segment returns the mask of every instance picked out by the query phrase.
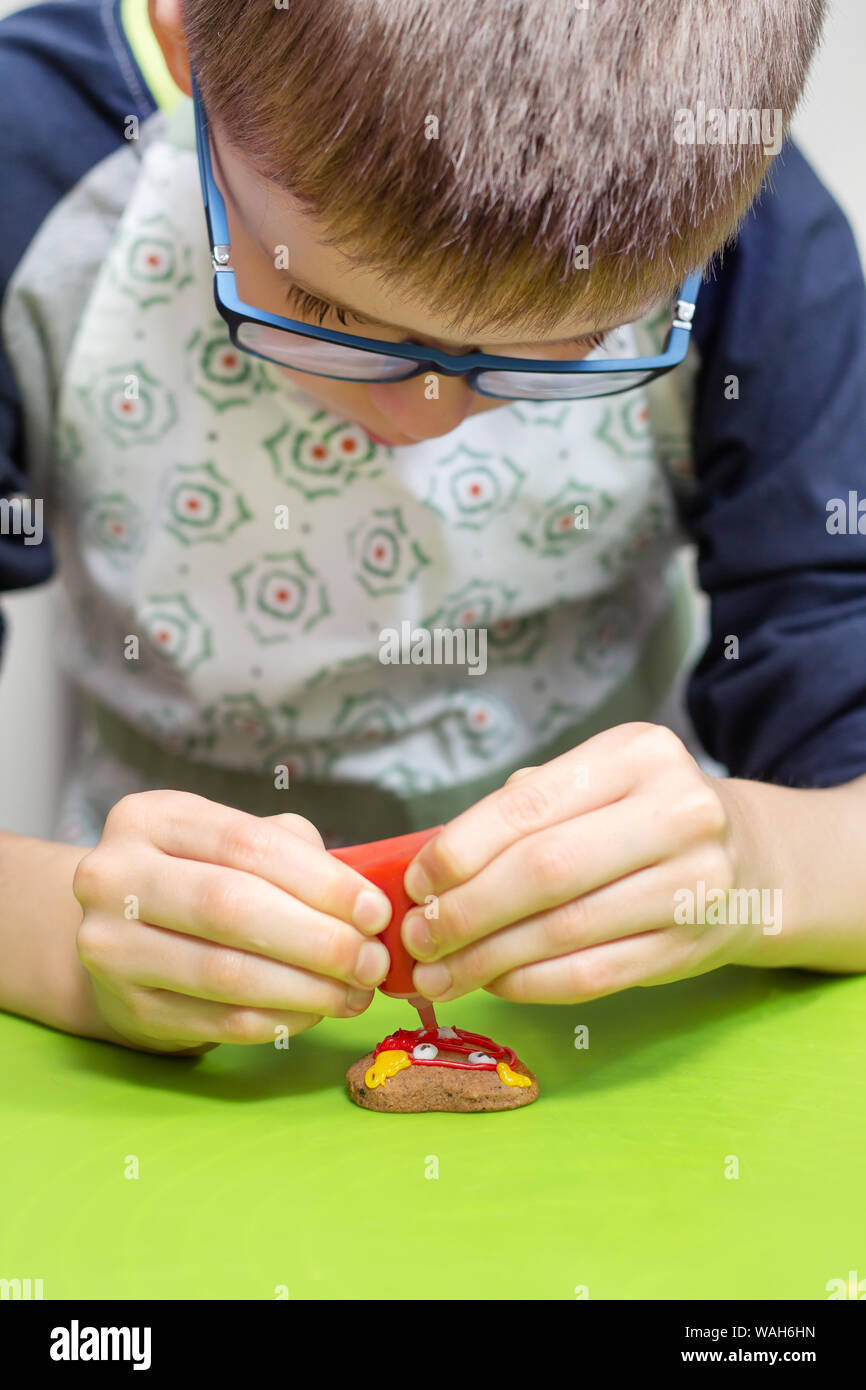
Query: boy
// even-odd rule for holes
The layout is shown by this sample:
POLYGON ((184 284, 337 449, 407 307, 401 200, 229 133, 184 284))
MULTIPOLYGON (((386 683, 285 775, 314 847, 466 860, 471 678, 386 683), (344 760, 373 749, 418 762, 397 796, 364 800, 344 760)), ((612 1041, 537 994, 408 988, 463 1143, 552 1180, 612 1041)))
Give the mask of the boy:
MULTIPOLYGON (((43 498, 68 601, 64 665, 86 702, 84 727, 55 843, 2 836, 2 1005, 60 1028, 164 1053, 263 1040, 364 1010, 385 973, 384 900, 324 847, 448 821, 406 875, 419 909, 403 925, 420 993, 440 1001, 483 987, 515 1002, 573 1002, 734 963, 854 972, 866 968, 861 841, 866 815, 865 545, 857 525, 830 522, 855 485, 866 433, 863 279, 843 216, 792 146, 775 159, 820 31, 821 0, 609 1, 584 8, 562 0, 291 0, 156 0, 110 5, 76 2, 23 13, 0 26, 4 145, 2 434, 6 491, 43 498), (713 613, 708 646, 690 682, 690 710, 706 746, 734 775, 710 777, 654 713, 686 650, 674 557, 682 523, 695 542, 713 613), (483 636, 474 667, 385 655, 407 623, 410 633, 483 636), (694 301, 689 272, 706 268, 684 365, 694 301)), ((2 585, 37 583, 51 572, 49 546, 8 527, 2 539, 2 585)))

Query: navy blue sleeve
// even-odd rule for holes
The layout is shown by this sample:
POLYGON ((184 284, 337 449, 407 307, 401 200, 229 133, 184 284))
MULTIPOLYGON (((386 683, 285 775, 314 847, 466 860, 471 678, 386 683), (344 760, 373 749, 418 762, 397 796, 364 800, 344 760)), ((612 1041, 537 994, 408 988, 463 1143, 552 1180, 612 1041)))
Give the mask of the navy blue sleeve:
POLYGON ((693 327, 701 356, 692 429, 697 487, 682 516, 697 544, 699 581, 711 600, 711 631, 706 651, 689 680, 688 703, 692 719, 708 751, 738 776, 804 787, 836 786, 866 772, 866 290, 854 240, 845 216, 795 146, 788 144, 776 162, 771 186, 751 211, 724 268, 701 289, 693 327))
MULTIPOLYGON (((18 263, 49 212, 92 166, 110 154, 122 142, 125 115, 148 116, 155 107, 121 32, 116 7, 97 0, 57 0, 15 13, 0 23, 0 305, 18 263)), ((0 497, 28 492, 19 394, 7 358, 0 344, 0 497)), ((24 543, 24 536, 4 533, 0 526, 0 592, 40 583, 50 577, 55 565, 48 533, 39 545, 24 543)), ((4 632, 0 613, 0 641, 4 632)))

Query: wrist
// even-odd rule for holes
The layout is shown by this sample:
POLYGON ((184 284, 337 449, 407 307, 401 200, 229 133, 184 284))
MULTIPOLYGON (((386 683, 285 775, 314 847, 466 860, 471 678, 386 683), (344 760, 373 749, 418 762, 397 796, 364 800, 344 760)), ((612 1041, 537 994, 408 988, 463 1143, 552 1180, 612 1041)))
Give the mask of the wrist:
POLYGON ((797 944, 801 936, 799 867, 784 832, 790 813, 789 797, 798 795, 792 789, 736 778, 725 778, 716 780, 716 790, 726 809, 729 839, 735 870, 734 884, 729 896, 730 920, 748 923, 732 964, 766 967, 783 967, 796 965, 797 944))
POLYGON ((735 885, 743 903, 743 890, 760 890, 762 902, 771 904, 771 921, 759 921, 750 927, 732 963, 765 967, 791 967, 838 973, 866 972, 866 864, 862 850, 866 825, 866 776, 831 788, 801 789, 739 779, 718 779, 715 786, 727 812, 731 847, 735 865, 735 885))
POLYGON ((65 1032, 115 1041, 97 1005, 92 979, 82 964, 77 953, 77 936, 83 913, 72 889, 77 867, 88 847, 46 841, 5 832, 0 837, 0 1008, 65 1032))

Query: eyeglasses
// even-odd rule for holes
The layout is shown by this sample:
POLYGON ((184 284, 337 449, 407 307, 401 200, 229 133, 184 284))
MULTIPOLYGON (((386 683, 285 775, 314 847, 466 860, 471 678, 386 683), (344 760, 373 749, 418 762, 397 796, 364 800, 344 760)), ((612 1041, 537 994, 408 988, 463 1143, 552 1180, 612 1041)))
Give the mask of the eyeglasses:
POLYGON ((240 299, 231 259, 228 223, 224 200, 214 177, 207 117, 198 84, 192 80, 199 171, 214 273, 214 296, 217 309, 228 326, 232 342, 241 350, 293 370, 340 380, 374 383, 402 381, 428 372, 466 379, 473 390, 485 396, 510 400, 570 400, 612 395, 635 388, 657 378, 679 365, 686 356, 701 278, 699 273, 691 274, 682 285, 663 351, 655 357, 557 360, 497 356, 481 352, 457 355, 409 341, 393 343, 328 329, 258 309, 240 299))

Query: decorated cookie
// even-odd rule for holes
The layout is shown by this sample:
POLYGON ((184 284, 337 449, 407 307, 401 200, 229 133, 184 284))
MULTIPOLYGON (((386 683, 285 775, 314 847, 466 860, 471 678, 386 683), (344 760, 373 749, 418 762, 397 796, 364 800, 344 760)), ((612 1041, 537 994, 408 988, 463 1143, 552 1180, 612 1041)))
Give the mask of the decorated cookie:
POLYGON ((396 1031, 350 1068, 346 1076, 350 1098, 364 1108, 401 1113, 432 1111, 461 1112, 485 1112, 517 1108, 536 1100, 539 1090, 537 1081, 511 1049, 497 1044, 487 1037, 450 1026, 396 1031))

